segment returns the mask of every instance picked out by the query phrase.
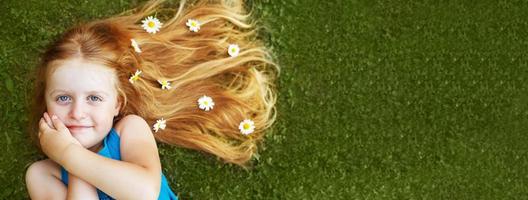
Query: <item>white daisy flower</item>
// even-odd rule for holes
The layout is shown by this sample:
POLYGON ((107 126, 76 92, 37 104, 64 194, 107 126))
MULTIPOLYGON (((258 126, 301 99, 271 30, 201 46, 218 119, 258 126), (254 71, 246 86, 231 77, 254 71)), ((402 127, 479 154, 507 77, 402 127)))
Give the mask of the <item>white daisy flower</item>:
POLYGON ((171 88, 170 83, 169 81, 163 80, 164 81, 158 80, 158 83, 161 84, 161 88, 164 89, 169 90, 171 88))
POLYGON ((200 24, 201 25, 199 21, 197 20, 192 19, 188 19, 187 23, 186 24, 189 28, 190 31, 194 32, 198 32, 200 28, 200 24))
POLYGON ((208 111, 213 109, 213 107, 215 104, 211 97, 205 96, 205 95, 198 99, 199 108, 205 111, 208 111))
POLYGON ((246 119, 240 123, 239 128, 242 134, 247 135, 253 133, 255 128, 254 123, 252 120, 246 119))
POLYGON ((240 49, 238 45, 234 44, 230 44, 228 48, 228 53, 231 57, 235 57, 238 56, 238 55, 240 51, 240 49))
POLYGON ((162 117, 161 119, 157 120, 155 124, 153 125, 153 129, 156 133, 157 132, 161 129, 165 129, 166 127, 166 119, 165 121, 162 117))
POLYGON ((158 19, 151 16, 150 16, 141 21, 143 22, 142 27, 149 33, 153 34, 159 31, 160 28, 162 27, 163 23, 161 23, 158 19))
POLYGON ((134 48, 135 52, 140 53, 141 53, 141 49, 139 47, 138 43, 135 41, 137 40, 131 39, 131 46, 134 48))
POLYGON ((139 76, 142 72, 139 70, 137 70, 134 75, 133 75, 129 78, 129 82, 132 83, 133 83, 139 79, 139 76))

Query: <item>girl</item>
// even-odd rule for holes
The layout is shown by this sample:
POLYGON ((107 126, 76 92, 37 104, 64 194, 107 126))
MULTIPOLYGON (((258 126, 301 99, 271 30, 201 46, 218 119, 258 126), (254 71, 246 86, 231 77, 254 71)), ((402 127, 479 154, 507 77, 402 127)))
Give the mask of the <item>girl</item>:
POLYGON ((48 159, 33 163, 27 170, 26 179, 29 194, 32 199, 62 199, 67 198, 98 199, 177 199, 162 172, 155 140, 213 154, 226 162, 233 163, 244 167, 257 149, 256 145, 263 138, 264 130, 272 124, 275 118, 275 89, 273 84, 278 73, 278 66, 271 61, 269 52, 256 37, 255 23, 250 22, 241 0, 198 1, 191 5, 180 2, 177 10, 163 7, 161 0, 146 2, 143 7, 106 19, 79 25, 67 31, 45 51, 37 70, 31 135, 48 159))

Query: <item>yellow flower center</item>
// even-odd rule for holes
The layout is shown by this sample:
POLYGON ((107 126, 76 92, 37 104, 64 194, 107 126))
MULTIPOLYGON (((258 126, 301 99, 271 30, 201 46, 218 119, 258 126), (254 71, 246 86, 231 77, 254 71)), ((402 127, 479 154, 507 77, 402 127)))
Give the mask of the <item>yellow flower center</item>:
POLYGON ((196 26, 197 26, 196 22, 191 22, 191 26, 195 27, 196 26))
POLYGON ((249 129, 250 127, 251 126, 247 123, 246 122, 243 126, 244 129, 249 129))
POLYGON ((155 26, 155 23, 151 21, 148 23, 148 25, 151 29, 152 28, 155 26))
POLYGON ((208 101, 204 101, 204 105, 207 105, 205 106, 209 105, 209 102, 208 101))
POLYGON ((232 47, 231 52, 235 53, 237 51, 235 50, 237 49, 233 48, 232 47))

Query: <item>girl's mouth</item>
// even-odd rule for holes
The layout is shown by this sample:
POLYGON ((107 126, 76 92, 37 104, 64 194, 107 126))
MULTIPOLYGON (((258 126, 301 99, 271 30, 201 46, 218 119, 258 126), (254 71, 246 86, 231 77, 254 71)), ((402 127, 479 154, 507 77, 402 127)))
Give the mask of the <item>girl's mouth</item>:
POLYGON ((91 126, 67 126, 67 128, 71 131, 80 131, 85 130, 93 127, 91 126))

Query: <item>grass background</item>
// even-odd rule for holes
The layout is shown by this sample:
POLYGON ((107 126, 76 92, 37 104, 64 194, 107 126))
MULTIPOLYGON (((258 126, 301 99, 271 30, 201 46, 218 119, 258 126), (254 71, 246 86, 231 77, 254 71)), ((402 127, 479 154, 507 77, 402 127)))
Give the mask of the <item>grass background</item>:
MULTIPOLYGON (((183 199, 528 199, 528 193, 528 106, 528 61, 527 56, 528 4, 527 0, 439 1, 428 0, 406 1, 386 1, 352 0, 335 1, 295 0, 281 1, 262 0, 250 2, 255 12, 271 30, 266 36, 282 67, 279 83, 278 119, 251 171, 245 171, 230 165, 222 165, 213 158, 195 152, 160 144, 163 167, 173 190, 183 199)), ((43 157, 30 144, 24 131, 27 121, 24 104, 31 81, 27 77, 36 62, 36 56, 51 39, 76 22, 110 16, 138 4, 134 1, 73 1, 3 0, 0 6, 0 93, 4 97, 0 102, 0 199, 23 199, 28 198, 24 182, 24 173, 30 163, 43 157)))

